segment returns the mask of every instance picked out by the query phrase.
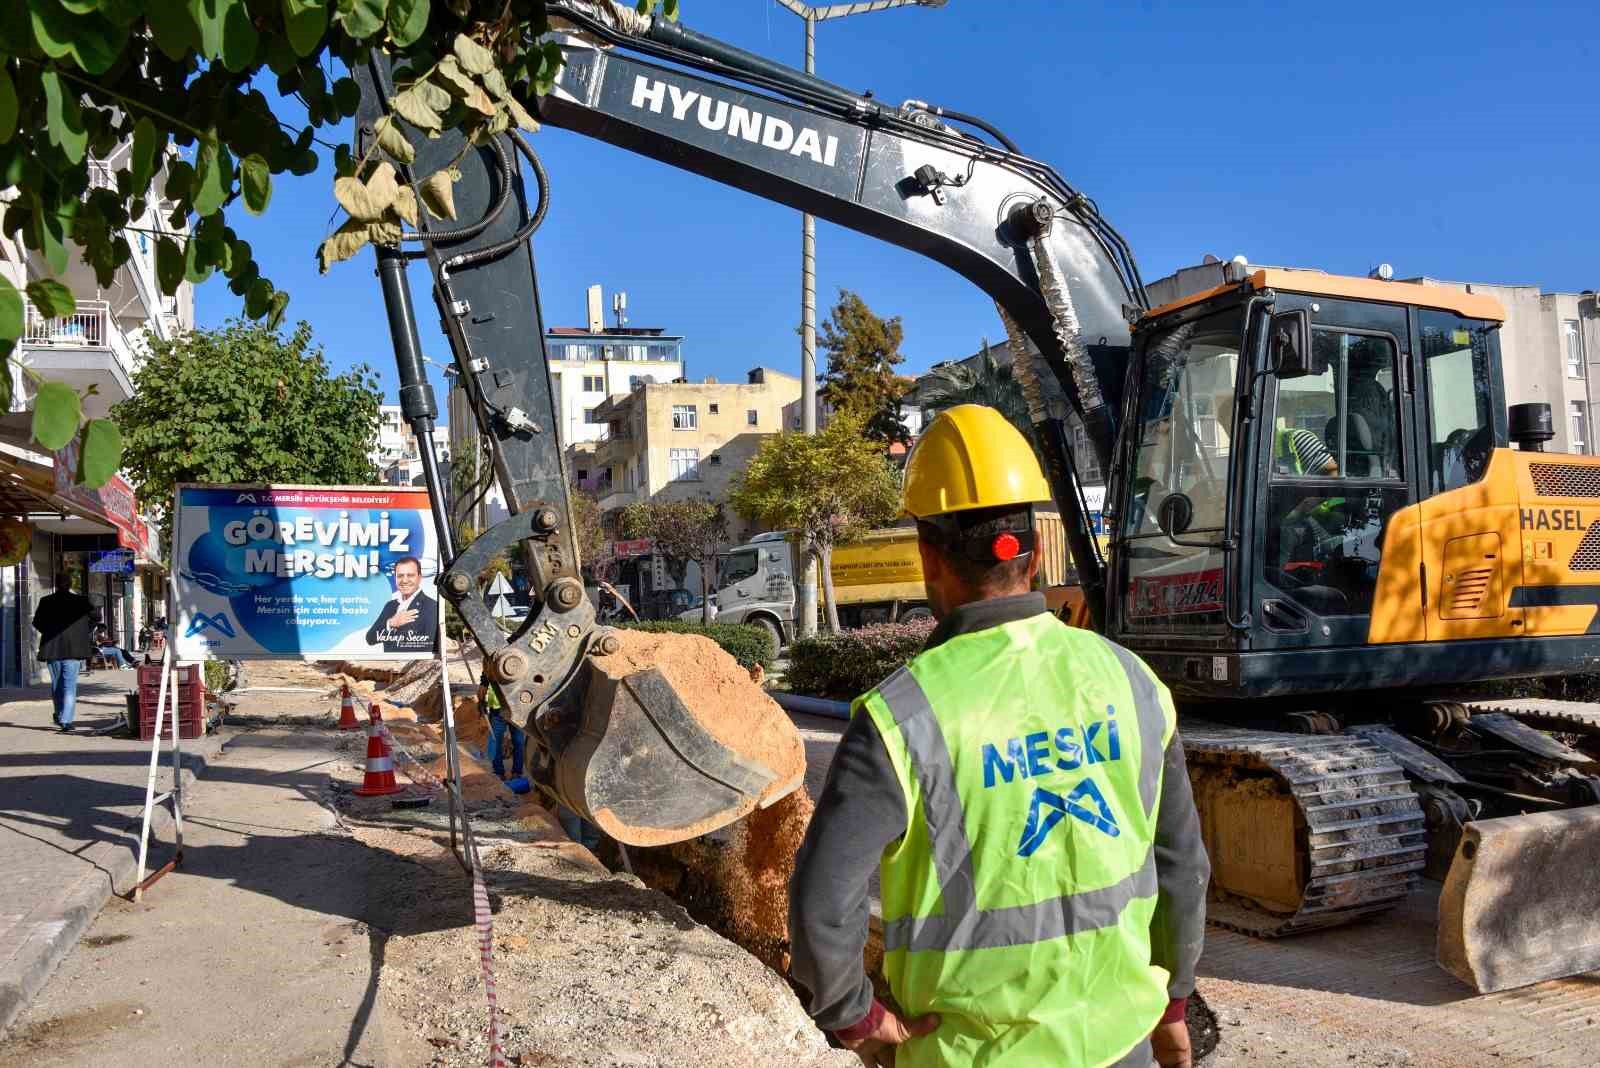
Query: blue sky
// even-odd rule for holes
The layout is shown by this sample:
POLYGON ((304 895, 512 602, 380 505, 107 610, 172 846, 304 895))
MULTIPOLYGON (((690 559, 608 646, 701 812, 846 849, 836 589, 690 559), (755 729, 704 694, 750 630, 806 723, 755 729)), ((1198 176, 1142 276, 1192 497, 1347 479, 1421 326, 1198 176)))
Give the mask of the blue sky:
MULTIPOLYGON (((1588 5, 1474 3, 1100 3, 1083 0, 952 0, 941 10, 909 8, 819 25, 818 75, 895 103, 913 96, 983 116, 1092 197, 1131 242, 1146 280, 1215 255, 1359 274, 1386 260, 1398 274, 1539 285, 1550 291, 1600 288, 1600 109, 1593 90, 1600 61, 1588 5)), ((565 131, 546 129, 533 139, 552 177, 552 208, 535 244, 548 323, 580 324, 587 284, 628 292, 630 322, 684 334, 689 375, 737 382, 758 363, 798 372, 800 218, 784 208, 565 131)), ((293 294, 289 317, 309 320, 337 368, 364 362, 378 370, 393 398, 394 365, 369 252, 319 278, 313 254, 335 208, 327 166, 307 178, 280 177, 268 215, 234 219, 269 277, 293 294)), ((908 252, 818 223, 819 319, 841 286, 857 290, 877 312, 905 319, 905 371, 918 371, 1002 336, 991 302, 963 279, 908 252)), ((774 58, 801 64, 802 23, 770 0, 683 0, 685 24, 774 58)), ((425 349, 435 360, 449 359, 420 270, 413 276, 425 349)), ((214 325, 238 312, 238 301, 215 279, 197 293, 201 325, 214 325)))

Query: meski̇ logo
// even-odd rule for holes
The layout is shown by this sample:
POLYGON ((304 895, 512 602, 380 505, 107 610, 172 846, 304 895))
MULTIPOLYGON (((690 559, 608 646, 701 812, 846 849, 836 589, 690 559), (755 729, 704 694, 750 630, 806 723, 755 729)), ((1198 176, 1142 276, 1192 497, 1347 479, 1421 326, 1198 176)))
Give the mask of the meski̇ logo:
POLYGON ((197 613, 185 633, 185 637, 193 637, 202 633, 209 628, 214 629, 226 637, 231 638, 235 637, 235 630, 224 612, 218 612, 208 617, 203 613, 197 613))
POLYGON ((773 115, 764 115, 748 108, 670 83, 638 75, 630 98, 632 106, 659 114, 667 107, 675 120, 685 121, 692 110, 697 124, 710 132, 718 132, 794 156, 804 156, 826 167, 835 167, 838 150, 838 137, 831 135, 824 136, 815 129, 802 126, 797 130, 792 123, 773 115))
MULTIPOLYGON (((998 782, 1009 784, 1018 774, 1025 780, 1077 770, 1083 767, 1120 761, 1122 755, 1115 706, 1107 705, 1107 718, 1079 727, 1061 727, 1053 733, 1042 731, 1007 740, 1003 745, 984 744, 981 751, 985 790, 994 788, 998 782)), ((1017 856, 1030 857, 1043 845, 1053 829, 1068 815, 1111 838, 1122 833, 1110 805, 1094 780, 1084 776, 1069 792, 1059 793, 1036 784, 1031 796, 1026 821, 1017 849, 1017 856)))

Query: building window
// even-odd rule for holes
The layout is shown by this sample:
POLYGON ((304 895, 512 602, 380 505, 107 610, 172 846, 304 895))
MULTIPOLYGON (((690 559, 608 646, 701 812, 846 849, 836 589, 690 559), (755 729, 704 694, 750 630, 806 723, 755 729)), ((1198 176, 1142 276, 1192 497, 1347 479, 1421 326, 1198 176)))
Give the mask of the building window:
POLYGON ((672 481, 698 481, 699 449, 669 449, 669 473, 672 481))
POLYGON ((583 378, 583 388, 585 392, 601 392, 605 389, 603 376, 595 375, 585 375, 583 378))
POLYGON ((1584 354, 1579 322, 1575 320, 1563 320, 1563 333, 1568 377, 1585 378, 1584 354))
POLYGON ((723 461, 719 453, 712 453, 707 460, 708 464, 712 466, 720 466, 723 461))
POLYGON ((693 430, 697 428, 697 408, 693 405, 673 405, 672 410, 672 426, 674 430, 693 430))
POLYGON ((646 377, 637 375, 630 375, 629 380, 630 390, 639 388, 643 384, 649 380, 646 377))
POLYGON ((1587 453, 1586 442, 1587 437, 1586 428, 1586 403, 1578 401, 1569 402, 1570 448, 1575 453, 1587 453))
POLYGON ((754 409, 747 410, 747 424, 750 426, 757 426, 759 419, 758 410, 754 409))
POLYGON ((587 469, 578 468, 577 471, 577 478, 580 483, 588 480, 588 473, 587 469))
POLYGON ((711 403, 708 405, 709 409, 709 414, 714 415, 719 414, 719 403, 711 403))
POLYGON ((596 424, 602 422, 596 415, 597 408, 586 408, 584 411, 584 422, 587 424, 596 424))

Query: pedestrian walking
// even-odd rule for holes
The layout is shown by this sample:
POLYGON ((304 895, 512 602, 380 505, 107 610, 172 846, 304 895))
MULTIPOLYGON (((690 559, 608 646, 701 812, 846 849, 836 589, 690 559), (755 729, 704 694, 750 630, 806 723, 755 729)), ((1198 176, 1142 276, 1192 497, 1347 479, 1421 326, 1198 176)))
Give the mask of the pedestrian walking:
POLYGON ((41 599, 31 622, 40 637, 39 658, 47 663, 50 675, 54 722, 64 732, 74 731, 75 707, 78 679, 83 663, 95 650, 93 643, 94 608, 90 600, 72 590, 70 576, 63 571, 56 576, 54 592, 41 599))
POLYGON ((1101 637, 1056 620, 1032 585, 1040 567, 1032 507, 1051 496, 1030 445, 995 409, 962 404, 931 423, 909 457, 903 484, 903 513, 916 519, 927 600, 940 622, 917 657, 855 703, 799 854, 790 889, 791 974, 810 992, 809 1012, 869 1066, 1007 1066, 1188 1068, 1191 1060, 1184 1014, 1202 947, 1208 867, 1169 692, 1138 657, 1101 637), (879 873, 889 1003, 877 1000, 862 965, 873 869, 879 873))

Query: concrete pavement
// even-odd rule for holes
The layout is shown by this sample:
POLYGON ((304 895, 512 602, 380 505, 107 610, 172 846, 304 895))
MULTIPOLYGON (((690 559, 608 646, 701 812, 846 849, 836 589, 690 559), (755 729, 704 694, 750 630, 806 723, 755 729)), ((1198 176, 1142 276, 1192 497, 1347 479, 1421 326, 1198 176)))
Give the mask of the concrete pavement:
MULTIPOLYGON (((137 686, 136 671, 100 670, 81 679, 77 709, 78 732, 64 735, 54 727, 48 687, 0 690, 0 870, 6 877, 0 880, 0 1031, 8 1026, 62 960, 113 893, 128 892, 133 881, 149 757, 149 743, 111 737, 92 737, 84 732, 112 721, 125 709, 125 695, 137 686)), ((187 782, 219 751, 220 737, 183 741, 187 782)), ((170 857, 171 818, 163 814, 154 824, 152 856, 159 863, 170 857)), ((171 787, 170 756, 164 751, 158 790, 171 787)))

